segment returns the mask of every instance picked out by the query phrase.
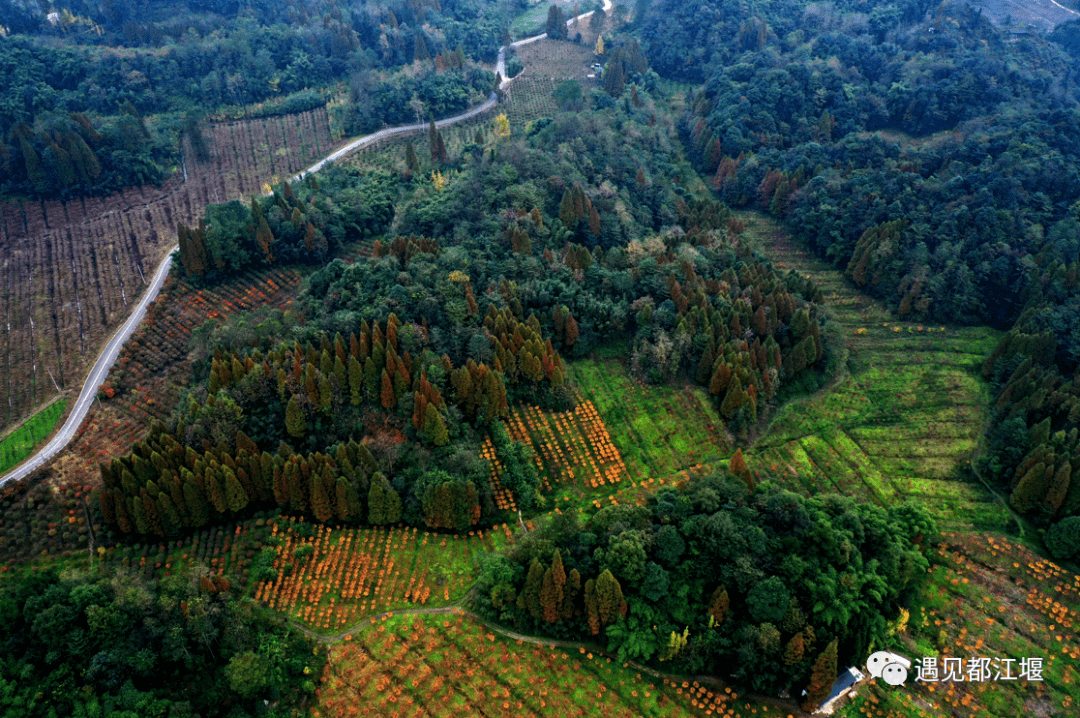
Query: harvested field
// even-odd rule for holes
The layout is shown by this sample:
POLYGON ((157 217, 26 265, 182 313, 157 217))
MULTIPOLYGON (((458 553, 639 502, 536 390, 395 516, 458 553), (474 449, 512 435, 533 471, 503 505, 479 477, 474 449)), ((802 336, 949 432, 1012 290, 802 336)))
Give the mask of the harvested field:
POLYGON ((212 289, 200 289, 186 280, 170 277, 158 298, 149 307, 146 319, 125 346, 102 388, 101 400, 91 409, 71 446, 49 465, 53 480, 61 482, 76 481, 82 484, 97 484, 99 477, 98 463, 129 452, 133 442, 142 437, 154 421, 165 418, 178 400, 180 391, 190 380, 189 341, 192 331, 210 320, 226 314, 266 307, 287 309, 301 281, 300 273, 288 268, 270 268, 249 273, 212 289))
POLYGON ((0 427, 15 422, 56 394, 78 389, 104 340, 115 330, 165 254, 175 245, 177 222, 194 223, 208 203, 243 198, 260 191, 263 184, 295 172, 327 152, 333 143, 326 111, 322 108, 294 115, 224 123, 206 128, 211 154, 206 163, 187 162, 186 180, 179 174, 162 185, 130 188, 111 196, 61 201, 0 203, 0 314, 8 329, 0 345, 0 389, 8 399, 0 409, 0 427))

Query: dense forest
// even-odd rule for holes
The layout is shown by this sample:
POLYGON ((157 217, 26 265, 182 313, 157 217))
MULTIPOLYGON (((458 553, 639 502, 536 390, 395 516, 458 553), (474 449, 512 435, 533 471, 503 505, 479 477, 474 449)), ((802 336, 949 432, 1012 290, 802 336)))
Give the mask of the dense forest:
POLYGON ((438 129, 431 127, 431 156, 420 160, 410 142, 395 172, 329 168, 316 180, 281 185, 268 197, 210 207, 200 227, 180 227, 182 266, 195 281, 211 282, 247 267, 292 260, 327 265, 311 275, 299 305, 306 324, 288 333, 279 316, 268 315, 251 324, 228 322, 204 328, 193 387, 167 426, 136 446, 134 453, 103 466, 102 515, 125 533, 171 535, 263 505, 303 512, 321 522, 394 523, 399 520, 432 528, 461 528, 500 520, 478 448, 489 436, 505 469, 502 481, 523 509, 543 504, 528 449, 510 440, 501 424, 511 406, 523 399, 553 409, 571 408, 576 400, 563 361, 625 338, 631 369, 644 381, 664 382, 682 376, 707 388, 730 431, 745 434, 783 397, 817 387, 829 361, 814 284, 793 272, 784 275, 736 241, 737 224, 723 205, 674 192, 669 120, 658 120, 657 99, 637 88, 621 103, 596 90, 590 108, 537 122, 525 137, 478 136, 449 153, 438 129), (371 241, 371 255, 349 264, 333 257, 343 243, 386 232, 389 224, 395 239, 371 241))
POLYGON ((0 6, 0 24, 9 34, 0 34, 0 69, 6 81, 0 96, 0 194, 51 197, 105 194, 126 186, 159 182, 179 166, 179 136, 196 132, 199 118, 208 114, 274 114, 300 111, 325 104, 332 94, 343 94, 345 102, 334 105, 344 132, 357 133, 420 116, 453 114, 491 91, 494 76, 476 66, 478 61, 492 62, 505 39, 504 16, 513 10, 479 0, 417 1, 371 5, 306 2, 277 3, 129 2, 120 0, 98 3, 74 2, 51 20, 7 0, 0 6))
POLYGON ((311 642, 277 617, 236 597, 227 578, 204 574, 150 581, 136 574, 75 574, 33 570, 0 584, 0 709, 10 718, 77 716, 146 716, 243 718, 252 715, 287 715, 316 691, 314 681, 325 660, 317 650, 313 655, 311 642))
MULTIPOLYGON (((739 3, 709 0, 689 3, 655 2, 639 23, 650 64, 661 74, 698 79, 703 85, 689 94, 680 129, 695 166, 710 178, 720 198, 734 206, 754 206, 784 220, 797 238, 842 269, 854 284, 892 304, 900 318, 918 321, 976 323, 1012 330, 983 368, 998 397, 978 467, 985 477, 1013 494, 1012 507, 1045 527, 1080 511, 1080 484, 1074 482, 1080 412, 1076 376, 1080 347, 1077 284, 1080 237, 1076 200, 1080 193, 1080 150, 1073 131, 1079 121, 1075 22, 1064 25, 1047 38, 1003 31, 965 3, 916 0, 879 3, 739 3), (685 58, 681 47, 699 48, 685 58)), ((1080 547, 1075 540, 1055 552, 1064 557, 1080 547)))
POLYGON ((695 477, 681 488, 667 487, 650 496, 647 506, 615 505, 598 510, 580 527, 572 517, 557 515, 508 554, 487 559, 478 598, 489 615, 520 630, 584 639, 596 636, 620 659, 669 662, 678 672, 726 676, 757 692, 808 691, 807 703, 814 708, 831 687, 838 666, 859 663, 874 643, 884 639, 897 606, 917 587, 929 565, 920 548, 924 537, 935 533, 934 523, 922 507, 910 504, 884 509, 833 496, 808 499, 764 485, 751 492, 742 479, 722 473, 695 477), (824 685, 816 673, 818 665, 829 665, 824 685))

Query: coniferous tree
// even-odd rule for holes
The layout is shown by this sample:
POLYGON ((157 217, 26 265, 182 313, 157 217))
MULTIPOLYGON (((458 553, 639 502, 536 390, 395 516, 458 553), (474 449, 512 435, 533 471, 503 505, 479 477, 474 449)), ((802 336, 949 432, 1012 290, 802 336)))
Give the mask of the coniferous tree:
POLYGON ((286 429, 290 436, 294 438, 302 438, 307 432, 307 424, 302 410, 296 400, 295 395, 289 399, 286 409, 286 429))
POLYGON ((737 448, 729 463, 729 468, 730 472, 742 480, 747 486, 750 491, 754 491, 754 483, 753 478, 740 448, 737 448))
POLYGON ((596 580, 596 592, 597 608, 602 626, 613 622, 620 616, 625 616, 627 611, 627 605, 622 593, 621 586, 609 569, 605 569, 596 580))
POLYGON ((837 675, 837 639, 834 639, 819 656, 815 662, 812 673, 810 683, 806 689, 806 697, 802 705, 803 709, 809 712, 817 709, 822 701, 828 696, 837 675))
POLYGON ((566 19, 561 8, 556 5, 552 5, 549 9, 545 30, 548 38, 555 40, 565 40, 568 33, 566 19))
POLYGON ((225 484, 225 496, 227 505, 230 511, 234 513, 240 512, 248 505, 250 498, 248 493, 244 488, 234 472, 227 467, 224 468, 225 484))
POLYGON ((395 396, 392 382, 389 375, 385 369, 382 372, 380 399, 382 407, 388 411, 392 409, 396 404, 395 396))
POLYGON ((415 149, 411 139, 407 141, 406 148, 406 166, 408 170, 414 174, 418 173, 420 169, 419 161, 415 151, 415 149))
POLYGON ((595 587, 595 582, 592 578, 585 582, 585 604, 587 619, 591 634, 598 635, 600 630, 601 624, 595 587))
POLYGON ((385 480, 380 473, 376 473, 372 479, 368 497, 368 523, 375 525, 381 525, 386 523, 385 517, 386 513, 386 495, 385 480))
POLYGON ((328 523, 333 519, 334 514, 330 498, 327 491, 327 484, 322 474, 313 474, 311 478, 310 494, 311 500, 311 510, 317 520, 321 523, 328 523))
POLYGON ((335 486, 336 498, 335 506, 337 518, 342 521, 361 517, 362 507, 360 503, 359 497, 352 485, 344 476, 338 476, 335 486))
POLYGON ((796 665, 802 661, 804 654, 804 644, 801 632, 795 634, 786 645, 783 657, 784 664, 789 666, 796 665))
POLYGON ((157 536, 163 537, 165 535, 163 526, 161 521, 160 514, 155 497, 145 490, 137 501, 141 499, 149 528, 149 532, 157 536))
POLYGON ((138 533, 144 535, 150 533, 150 525, 146 515, 144 503, 139 495, 127 500, 131 502, 131 513, 134 519, 135 529, 138 533))
POLYGON ((524 586, 518 599, 518 609, 527 610, 534 619, 540 620, 543 616, 543 609, 541 601, 541 591, 543 587, 545 569, 538 559, 534 557, 527 574, 524 586))
POLYGON ((555 623, 558 619, 558 601, 557 594, 551 569, 549 567, 543 574, 542 584, 540 592, 540 601, 543 620, 549 623, 555 623))
POLYGON ((107 524, 113 524, 117 523, 116 519, 115 504, 116 499, 112 488, 103 488, 99 493, 99 504, 101 509, 103 521, 107 524))
POLYGON ((135 529, 134 521, 131 515, 130 506, 127 498, 118 492, 114 492, 115 502, 116 524, 123 533, 128 534, 132 533, 135 529))
POLYGON ((319 397, 319 408, 322 413, 327 414, 331 411, 333 404, 333 390, 329 381, 325 374, 321 374, 318 381, 319 397))
POLYGON ((369 493, 369 523, 377 525, 393 524, 399 521, 401 517, 401 501, 399 496, 382 473, 376 471, 371 480, 371 489, 369 493))
POLYGON ((442 417, 432 404, 428 404, 426 411, 427 415, 425 423, 425 428, 431 436, 432 442, 435 446, 443 446, 447 444, 449 439, 447 427, 442 417))
POLYGON ((287 463, 285 469, 288 482, 289 492, 289 503, 291 510, 299 512, 305 512, 308 507, 308 496, 306 483, 298 461, 294 460, 287 463))
POLYGON ((219 514, 223 514, 228 510, 229 506, 223 489, 216 475, 216 470, 208 469, 204 477, 204 483, 210 502, 219 514))
POLYGON ((164 535, 169 537, 179 534, 183 526, 179 515, 169 495, 162 493, 157 498, 158 509, 160 513, 161 523, 164 530, 164 535))
POLYGON ((209 508, 204 497, 196 484, 193 475, 191 480, 185 480, 183 484, 183 489, 185 504, 187 505, 192 527, 198 528, 206 524, 209 519, 209 508))

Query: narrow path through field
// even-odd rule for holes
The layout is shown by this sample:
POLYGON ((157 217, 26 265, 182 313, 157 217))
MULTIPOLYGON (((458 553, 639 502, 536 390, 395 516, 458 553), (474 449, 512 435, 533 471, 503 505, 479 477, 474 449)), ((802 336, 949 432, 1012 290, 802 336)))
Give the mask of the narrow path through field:
MULTIPOLYGON (((456 615, 466 617, 482 625, 489 630, 505 638, 533 645, 571 649, 583 649, 594 654, 618 660, 617 654, 608 652, 598 645, 581 642, 542 638, 514 632, 488 620, 477 614, 456 604, 448 606, 392 610, 381 613, 358 622, 348 629, 333 635, 320 634, 290 618, 289 623, 307 636, 324 644, 335 643, 377 624, 386 618, 397 616, 422 615, 456 615)), ((665 673, 632 661, 626 661, 625 665, 639 672, 661 680, 665 679, 676 682, 691 681, 722 688, 728 685, 714 676, 697 675, 693 676, 665 673)), ((796 702, 789 702, 768 696, 740 691, 741 696, 793 713, 802 713, 796 702)))
POLYGON ((982 429, 990 397, 976 370, 997 341, 999 333, 984 327, 930 326, 896 320, 892 310, 859 291, 841 272, 792 241, 785 231, 770 218, 754 213, 739 213, 748 226, 747 235, 783 271, 794 269, 811 278, 825 295, 826 331, 834 346, 846 351, 846 361, 835 379, 822 390, 790 402, 779 410, 753 446, 751 467, 804 495, 831 490, 887 505, 909 498, 918 499, 930 509, 941 525, 952 528, 999 527, 1010 518, 998 500, 980 484, 958 480, 958 468, 973 457, 982 429))
MULTIPOLYGON (((79 395, 63 425, 59 428, 50 441, 20 465, 0 479, 0 486, 23 478, 44 465, 62 451, 73 438, 95 399, 99 387, 104 381, 124 344, 136 330, 144 317, 148 306, 157 296, 172 265, 172 255, 180 248, 176 244, 164 258, 128 318, 105 344, 82 386, 79 395)), ((297 181, 322 168, 327 163, 337 160, 358 149, 393 135, 421 131, 426 128, 427 124, 412 124, 383 130, 351 141, 293 177, 291 181, 297 181)), ((498 101, 497 93, 493 92, 485 102, 458 115, 435 122, 439 128, 467 120, 492 108, 498 101)), ((505 46, 499 48, 497 64, 502 80, 499 89, 504 90, 513 81, 505 78, 505 46)), ((510 46, 515 47, 547 38, 545 34, 517 41, 510 46)), ((567 24, 590 17, 590 12, 568 20, 567 24)), ((613 5, 612 0, 603 0, 604 10, 609 12, 613 5)))

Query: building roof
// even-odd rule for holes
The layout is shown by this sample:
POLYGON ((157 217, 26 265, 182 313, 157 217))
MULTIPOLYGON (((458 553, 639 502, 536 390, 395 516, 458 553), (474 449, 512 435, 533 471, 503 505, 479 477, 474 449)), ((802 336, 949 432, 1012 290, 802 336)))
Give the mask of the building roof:
POLYGON ((864 677, 862 673, 853 667, 850 667, 839 675, 836 680, 827 699, 823 702, 823 706, 827 705, 838 697, 845 691, 864 677))

